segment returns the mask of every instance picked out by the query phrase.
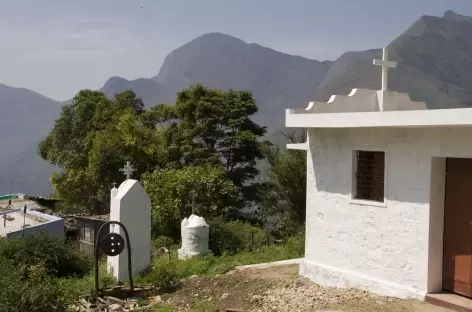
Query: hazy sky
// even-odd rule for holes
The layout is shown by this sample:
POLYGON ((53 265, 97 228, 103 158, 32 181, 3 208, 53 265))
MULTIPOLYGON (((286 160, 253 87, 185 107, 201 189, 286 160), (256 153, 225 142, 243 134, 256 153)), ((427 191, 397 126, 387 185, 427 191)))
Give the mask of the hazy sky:
POLYGON ((229 34, 251 43, 255 42, 282 52, 299 55, 320 60, 335 59, 345 51, 384 47, 422 15, 441 15, 449 8, 461 14, 472 15, 472 0, 244 0, 18 0, 0 0, 0 82, 11 86, 28 88, 57 100, 69 99, 79 90, 85 88, 100 88, 110 76, 118 76, 130 79, 156 76, 166 55, 179 46, 207 32, 219 32, 229 34))

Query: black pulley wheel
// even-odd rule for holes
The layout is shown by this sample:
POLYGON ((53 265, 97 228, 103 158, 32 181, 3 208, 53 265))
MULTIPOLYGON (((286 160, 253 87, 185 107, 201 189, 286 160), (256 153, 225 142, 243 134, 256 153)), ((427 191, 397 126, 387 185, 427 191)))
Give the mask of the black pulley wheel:
POLYGON ((105 255, 110 256, 114 256, 118 255, 124 250, 125 244, 124 240, 122 236, 116 233, 107 233, 102 239, 100 243, 101 250, 103 251, 105 255))

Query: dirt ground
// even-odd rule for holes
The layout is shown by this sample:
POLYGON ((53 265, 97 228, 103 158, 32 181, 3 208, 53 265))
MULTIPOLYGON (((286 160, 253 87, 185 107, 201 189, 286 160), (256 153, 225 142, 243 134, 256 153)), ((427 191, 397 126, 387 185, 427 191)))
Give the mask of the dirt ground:
POLYGON ((163 305, 171 306, 174 311, 242 311, 265 312, 271 311, 289 312, 301 311, 336 312, 376 312, 380 311, 399 312, 447 312, 448 310, 437 308, 416 300, 400 300, 392 298, 376 296, 366 292, 349 289, 339 289, 319 286, 298 276, 298 265, 287 266, 265 269, 256 269, 244 271, 233 271, 223 275, 212 277, 192 277, 185 280, 180 288, 173 293, 161 296, 163 305))

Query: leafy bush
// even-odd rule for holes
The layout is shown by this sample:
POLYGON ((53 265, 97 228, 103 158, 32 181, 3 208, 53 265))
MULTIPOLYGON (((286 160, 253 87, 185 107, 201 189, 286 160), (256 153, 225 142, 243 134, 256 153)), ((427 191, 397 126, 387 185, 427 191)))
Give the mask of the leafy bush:
POLYGON ((210 227, 209 248, 216 255, 220 255, 224 253, 234 254, 245 251, 250 251, 260 247, 269 243, 270 239, 265 231, 259 227, 250 225, 241 221, 233 221, 225 222, 220 219, 215 219, 209 222, 210 227))
POLYGON ((47 274, 47 270, 41 262, 34 265, 27 265, 19 266, 15 265, 10 261, 0 258, 0 287, 1 291, 0 302, 0 310, 3 312, 16 312, 21 311, 38 312, 55 311, 60 312, 67 311, 68 304, 72 303, 75 293, 64 290, 58 283, 56 278, 47 274))
POLYGON ((147 274, 138 278, 137 282, 151 283, 155 288, 159 292, 165 292, 170 290, 174 288, 178 285, 180 278, 174 262, 164 261, 155 262, 151 271, 147 274))
POLYGON ((152 240, 152 243, 153 247, 158 248, 163 247, 168 248, 171 246, 176 244, 176 240, 170 237, 166 236, 158 236, 158 237, 152 240))
POLYGON ((30 236, 23 238, 15 238, 0 240, 0 258, 6 259, 11 261, 14 266, 24 266, 35 265, 39 263, 43 263, 46 272, 57 277, 75 276, 82 277, 91 270, 91 262, 78 250, 62 238, 56 238, 46 235, 40 235, 36 236, 30 236))
POLYGON ((180 224, 183 218, 189 216, 192 212, 192 202, 194 199, 198 215, 208 219, 208 218, 230 214, 234 209, 237 202, 237 188, 231 181, 227 179, 225 171, 219 166, 189 166, 179 169, 173 169, 159 170, 143 175, 143 184, 153 203, 152 211, 153 235, 155 237, 162 235, 169 236, 175 238, 180 238, 180 224))

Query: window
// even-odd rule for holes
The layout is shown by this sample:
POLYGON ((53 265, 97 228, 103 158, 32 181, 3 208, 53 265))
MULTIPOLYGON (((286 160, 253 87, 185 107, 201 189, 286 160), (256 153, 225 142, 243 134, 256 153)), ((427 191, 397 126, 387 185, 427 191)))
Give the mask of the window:
POLYGON ((80 232, 81 240, 87 241, 90 242, 94 242, 94 232, 93 228, 90 227, 86 225, 85 226, 81 228, 80 232))
POLYGON ((385 167, 385 153, 378 151, 356 151, 356 173, 355 177, 356 181, 355 188, 355 199, 364 200, 368 200, 380 202, 384 202, 384 189, 385 167))

